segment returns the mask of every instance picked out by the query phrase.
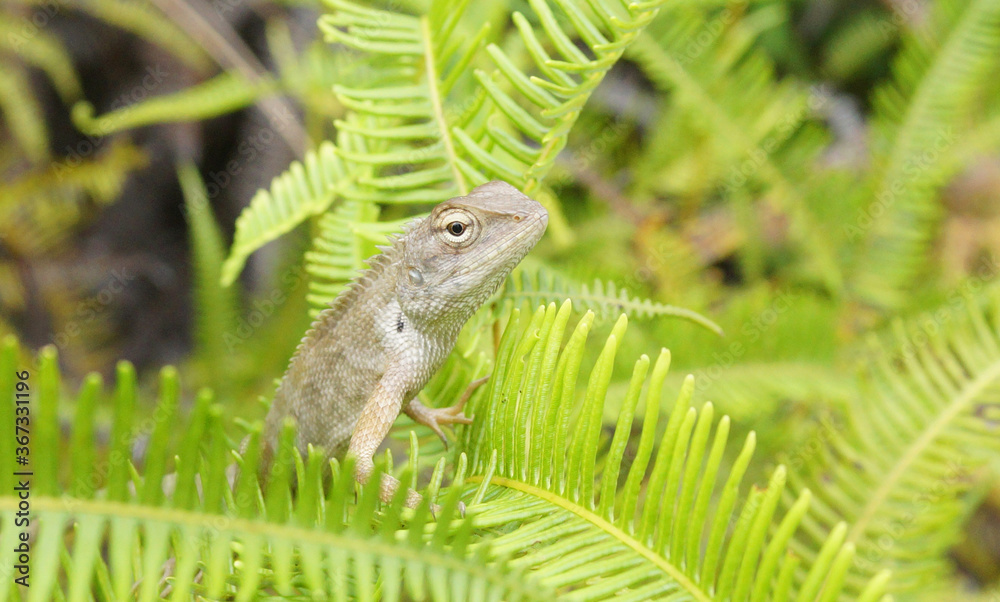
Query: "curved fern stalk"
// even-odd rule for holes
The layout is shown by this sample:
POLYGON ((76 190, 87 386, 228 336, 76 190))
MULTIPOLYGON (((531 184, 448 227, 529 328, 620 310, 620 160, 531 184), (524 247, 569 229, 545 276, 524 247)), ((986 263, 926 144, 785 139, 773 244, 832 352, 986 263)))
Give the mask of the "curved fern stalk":
MULTIPOLYGON (((803 567, 788 545, 808 507, 812 495, 804 490, 787 513, 776 513, 788 472, 779 465, 766 488, 756 488, 740 503, 740 485, 756 444, 752 432, 727 475, 721 464, 731 425, 725 416, 716 424, 711 403, 699 411, 690 406, 694 380, 688 378, 664 427, 658 429, 660 398, 671 355, 664 349, 653 363, 644 355, 636 363, 611 441, 602 443, 602 413, 618 346, 627 326, 624 316, 615 324, 588 379, 583 400, 575 399, 585 341, 595 315, 589 311, 571 332, 565 347, 560 348, 572 312, 569 302, 539 308, 522 328, 516 309, 502 340, 489 394, 476 399, 468 410, 478 418, 461 436, 470 464, 465 483, 479 485, 469 509, 478 528, 503 530, 493 542, 493 552, 513 554, 512 565, 521 567, 565 598, 577 600, 817 600, 839 592, 854 549, 843 541, 843 528, 813 546, 814 553, 803 567), (644 406, 641 431, 630 467, 623 463, 638 408, 644 406), (792 578, 798 569, 809 575, 809 587, 793 587, 792 578), (663 433, 657 445, 653 438, 660 429, 663 433)), ((884 577, 878 578, 857 599, 868 601, 879 599, 884 577)))
POLYGON ((608 318, 622 314, 643 318, 669 316, 688 320, 720 335, 724 334, 721 328, 711 320, 694 311, 653 301, 649 299, 631 296, 627 290, 618 288, 613 282, 595 279, 592 285, 579 284, 539 265, 537 269, 519 268, 506 282, 497 305, 497 310, 508 305, 505 301, 510 301, 516 308, 525 303, 532 307, 553 302, 560 302, 568 298, 573 299, 579 311, 592 311, 598 316, 608 318))
POLYGON ((976 502, 974 472, 987 462, 1000 459, 1000 432, 996 420, 996 393, 1000 384, 1000 339, 996 293, 979 302, 954 303, 927 318, 908 326, 895 325, 896 342, 889 350, 879 344, 866 381, 868 391, 849 405, 847 428, 816 434, 824 449, 808 460, 800 473, 791 474, 791 483, 812 487, 817 499, 803 529, 796 538, 795 548, 806 560, 814 556, 818 536, 839 523, 847 525, 845 539, 859 550, 850 572, 843 599, 851 599, 864 580, 886 567, 895 575, 888 588, 901 596, 933 593, 948 583, 952 573, 949 551, 976 502), (952 323, 944 331, 942 310, 952 323))
POLYGON ((82 87, 73 66, 72 60, 61 41, 47 31, 35 29, 29 41, 23 34, 25 21, 20 19, 11 19, 11 15, 8 11, 0 19, 0 52, 15 54, 27 63, 45 72, 48 78, 64 102, 71 103, 82 96, 82 87))
MULTIPOLYGON (((423 14, 415 16, 361 6, 346 0, 329 0, 332 11, 318 22, 327 39, 357 52, 368 67, 369 78, 333 89, 348 111, 338 125, 336 151, 342 169, 334 176, 323 176, 332 188, 272 191, 273 200, 263 197, 244 213, 226 277, 230 282, 250 252, 330 205, 330 193, 343 200, 367 203, 435 203, 466 192, 490 179, 503 179, 531 194, 538 191, 586 100, 621 54, 655 15, 659 2, 627 3, 617 0, 532 0, 530 16, 515 12, 511 17, 527 56, 521 62, 494 44, 485 44, 489 25, 470 31, 462 21, 469 0, 438 0, 423 14), (282 207, 280 214, 271 213, 272 203, 282 207)), ((342 281, 324 282, 318 285, 332 292, 342 281)), ((317 248, 312 260, 322 261, 325 251, 317 248)), ((344 258, 328 257, 328 262, 342 262, 344 258)))
MULTIPOLYGON (((73 405, 72 437, 67 444, 59 431, 60 380, 54 349, 43 349, 31 378, 31 532, 30 589, 20 592, 29 600, 158 599, 187 600, 194 598, 250 600, 269 594, 327 599, 383 600, 414 599, 453 600, 552 600, 551 591, 495 557, 485 545, 471 551, 473 522, 457 519, 458 488, 449 493, 435 522, 428 504, 404 514, 402 495, 386 506, 373 523, 378 497, 377 487, 362 487, 357 504, 351 465, 340 466, 324 490, 325 455, 314 453, 296 464, 291 424, 284 430, 269 488, 261 495, 256 481, 260 428, 252 430, 239 479, 230 491, 227 469, 232 450, 223 430, 221 411, 210 392, 199 393, 189 416, 179 415, 180 389, 176 371, 168 367, 161 373, 159 403, 151 418, 135 420, 139 403, 134 369, 127 362, 118 366, 110 444, 106 454, 98 454, 94 415, 102 396, 100 376, 90 375, 73 405), (294 499, 287 484, 295 463, 297 490, 294 499), (142 458, 131 450, 143 448, 142 458)), ((0 484, 4 485, 0 498, 0 570, 9 577, 15 574, 19 534, 29 530, 15 523, 19 501, 14 489, 16 473, 14 438, 0 438, 0 484)), ((20 371, 17 342, 9 336, 0 349, 0 418, 14 425, 16 371, 20 371)), ((12 577, 0 583, 0 601, 16 596, 12 577)))
POLYGON ((907 35, 895 63, 893 80, 876 91, 874 102, 878 117, 873 132, 879 138, 876 147, 888 146, 888 152, 881 160, 873 196, 848 233, 862 242, 857 258, 854 288, 868 301, 888 307, 898 306, 905 301, 908 290, 926 263, 928 248, 941 212, 937 197, 938 188, 963 166, 947 160, 964 132, 967 110, 977 91, 988 84, 988 74, 1000 58, 1000 4, 990 0, 949 0, 935 4, 927 26, 907 35))
POLYGON ((279 88, 278 82, 270 79, 263 79, 258 82, 250 82, 239 74, 224 72, 216 77, 173 94, 159 95, 144 101, 128 105, 95 117, 93 105, 87 102, 80 102, 73 106, 72 117, 75 126, 83 133, 94 136, 106 136, 116 132, 156 123, 184 122, 205 119, 247 107, 263 96, 275 93, 279 88))
MULTIPOLYGON (((195 85, 173 92, 159 95, 95 116, 93 106, 84 102, 74 105, 72 116, 77 129, 89 135, 106 135, 123 130, 155 124, 209 119, 250 106, 264 98, 279 93, 296 95, 321 117, 341 108, 328 92, 335 82, 354 70, 347 61, 350 57, 330 54, 328 49, 317 42, 306 49, 301 57, 285 58, 280 66, 280 77, 262 77, 253 82, 237 72, 226 71, 195 85)), ((277 131, 291 122, 294 116, 277 111, 271 123, 277 131)))

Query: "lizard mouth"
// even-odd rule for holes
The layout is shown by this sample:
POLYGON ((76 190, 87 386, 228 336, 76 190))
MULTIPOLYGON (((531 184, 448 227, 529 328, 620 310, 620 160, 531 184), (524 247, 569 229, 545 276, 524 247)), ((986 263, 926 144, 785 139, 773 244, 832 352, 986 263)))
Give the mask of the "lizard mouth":
POLYGON ((514 222, 521 222, 517 224, 526 230, 532 231, 537 228, 539 238, 547 227, 549 219, 549 215, 546 209, 536 202, 536 207, 531 210, 519 214, 514 217, 514 222), (536 227, 537 223, 541 227, 536 227))
POLYGON ((535 245, 544 233, 547 227, 549 217, 547 211, 540 206, 537 211, 528 213, 519 220, 517 231, 514 234, 507 242, 508 245, 525 245, 524 254, 527 254, 535 245))

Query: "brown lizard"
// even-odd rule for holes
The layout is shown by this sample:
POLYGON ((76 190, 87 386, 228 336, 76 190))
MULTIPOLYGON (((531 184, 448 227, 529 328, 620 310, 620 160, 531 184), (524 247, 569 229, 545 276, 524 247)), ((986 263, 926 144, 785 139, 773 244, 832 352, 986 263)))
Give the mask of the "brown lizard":
MULTIPOLYGON (((544 207, 505 182, 493 181, 437 205, 428 217, 412 221, 368 262, 369 267, 318 316, 298 347, 279 386, 265 422, 263 466, 267 465, 284 418, 291 415, 297 421, 297 445, 304 454, 307 443, 322 447, 329 457, 343 458, 348 453, 355 457, 355 478, 364 484, 373 472, 373 456, 401 411, 445 439, 439 424, 472 422, 461 411, 467 396, 450 408, 427 408, 415 398, 450 353, 465 322, 493 294, 544 233, 549 217, 544 207)), ((394 477, 383 475, 379 497, 388 502, 400 484, 394 477)), ((422 498, 410 489, 405 504, 414 508, 422 498)))

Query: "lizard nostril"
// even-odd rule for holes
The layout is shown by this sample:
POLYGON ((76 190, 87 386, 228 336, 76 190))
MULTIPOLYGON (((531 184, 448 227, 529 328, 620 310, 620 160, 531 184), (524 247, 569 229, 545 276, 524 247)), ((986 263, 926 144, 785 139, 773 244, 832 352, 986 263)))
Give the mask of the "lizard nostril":
POLYGON ((514 221, 516 222, 521 221, 521 216, 517 215, 516 214, 513 218, 514 221))

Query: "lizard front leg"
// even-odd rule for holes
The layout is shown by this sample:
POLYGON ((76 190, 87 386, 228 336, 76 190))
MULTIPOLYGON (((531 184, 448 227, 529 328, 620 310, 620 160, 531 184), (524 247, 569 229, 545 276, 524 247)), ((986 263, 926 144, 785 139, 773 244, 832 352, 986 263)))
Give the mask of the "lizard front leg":
POLYGON ((447 440, 439 424, 472 424, 472 419, 463 413, 464 406, 476 389, 489 380, 487 375, 470 383, 460 399, 455 405, 445 408, 429 408, 418 401, 416 397, 403 407, 403 412, 417 423, 431 428, 441 439, 447 449, 447 440))
MULTIPOLYGON (((405 385, 387 373, 377 385, 362 410, 350 440, 348 451, 355 459, 355 479, 362 484, 367 483, 374 469, 373 455, 387 435, 400 410, 405 393, 405 385)), ((383 502, 390 503, 400 484, 399 480, 387 474, 382 474, 378 495, 383 502)), ((414 508, 421 502, 421 495, 411 489, 407 491, 405 503, 407 507, 414 508)))

